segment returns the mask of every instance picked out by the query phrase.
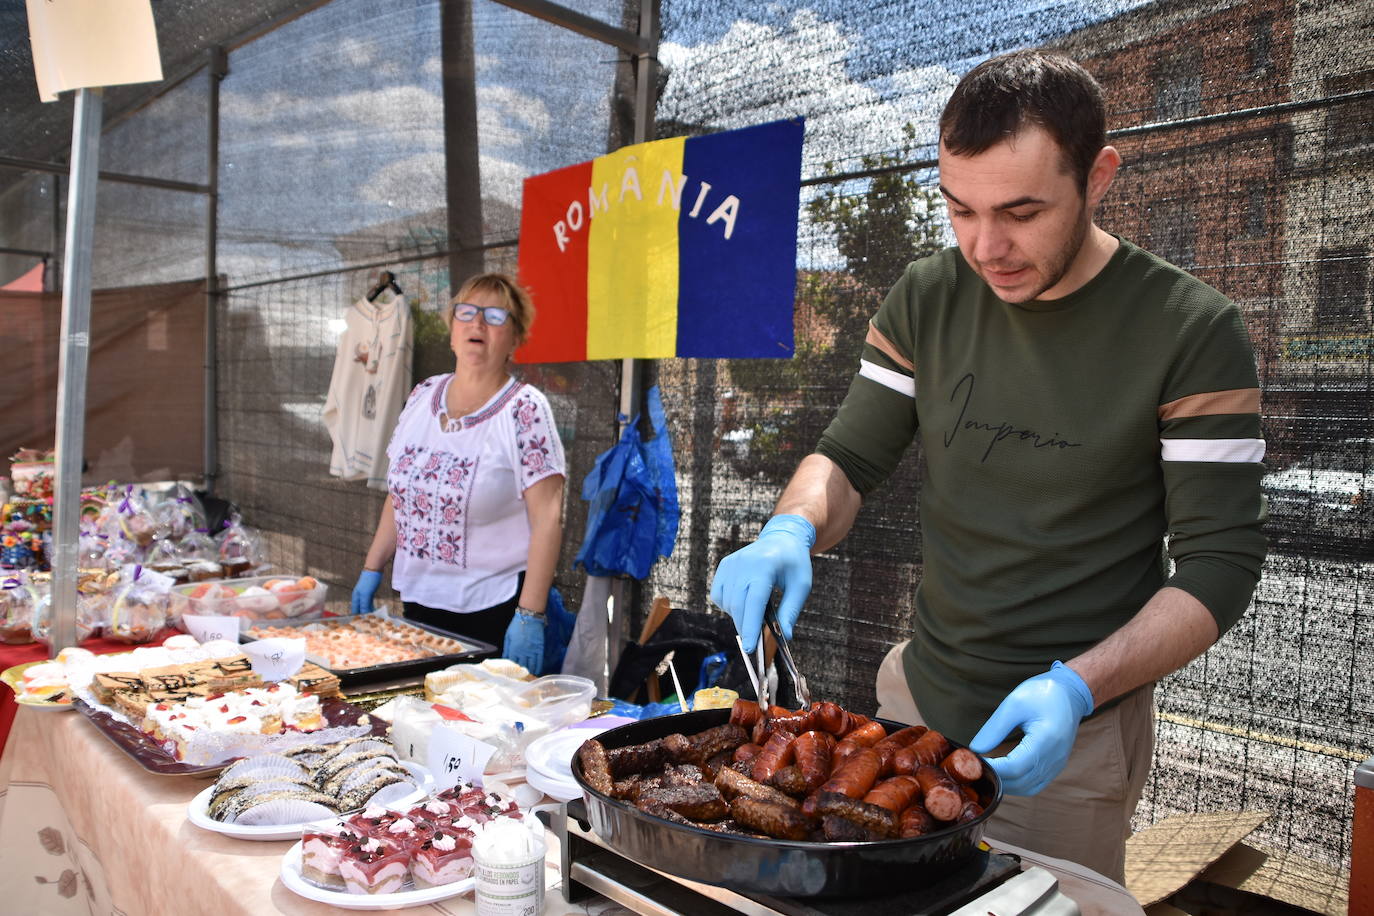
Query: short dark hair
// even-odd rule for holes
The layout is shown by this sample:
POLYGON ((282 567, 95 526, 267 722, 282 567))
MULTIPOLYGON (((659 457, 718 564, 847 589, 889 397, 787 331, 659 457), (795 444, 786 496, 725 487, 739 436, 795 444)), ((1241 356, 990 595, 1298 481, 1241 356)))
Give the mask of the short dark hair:
POLYGON ((958 83, 940 118, 940 140, 951 153, 966 156, 979 154, 1012 136, 1029 123, 1041 127, 1055 140, 1064 155, 1066 170, 1077 178, 1081 188, 1085 188, 1091 165, 1105 144, 1105 103, 1100 85, 1084 68, 1062 52, 1028 48, 991 58, 974 67, 958 83))

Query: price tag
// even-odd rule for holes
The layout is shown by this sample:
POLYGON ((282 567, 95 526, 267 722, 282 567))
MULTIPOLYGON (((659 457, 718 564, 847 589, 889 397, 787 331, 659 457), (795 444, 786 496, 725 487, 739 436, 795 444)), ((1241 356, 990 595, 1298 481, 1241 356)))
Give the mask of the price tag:
POLYGON ((438 790, 449 788, 465 781, 481 786, 483 782, 483 775, 487 762, 497 749, 493 746, 478 740, 455 729, 440 724, 434 728, 429 742, 427 763, 438 790))
POLYGON ((305 661, 305 651, 306 641, 302 638, 266 638, 243 644, 244 654, 250 659, 253 671, 268 681, 280 681, 298 672, 305 661))
POLYGON ((157 591, 165 592, 170 590, 172 586, 176 584, 174 579, 167 575, 136 564, 126 564, 122 569, 122 576, 126 582, 138 581, 142 586, 149 587, 157 591))
POLYGON ((190 615, 183 614, 181 618, 189 633, 201 643, 217 640, 228 640, 238 644, 240 640, 240 618, 228 616, 190 615))

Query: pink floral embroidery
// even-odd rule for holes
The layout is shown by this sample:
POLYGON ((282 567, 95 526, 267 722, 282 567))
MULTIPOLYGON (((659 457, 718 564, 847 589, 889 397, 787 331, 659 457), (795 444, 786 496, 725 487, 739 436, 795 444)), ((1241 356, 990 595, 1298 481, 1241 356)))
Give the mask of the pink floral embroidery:
POLYGON ((516 422, 517 437, 523 435, 539 422, 538 411, 533 399, 528 397, 523 397, 516 402, 514 414, 516 422))

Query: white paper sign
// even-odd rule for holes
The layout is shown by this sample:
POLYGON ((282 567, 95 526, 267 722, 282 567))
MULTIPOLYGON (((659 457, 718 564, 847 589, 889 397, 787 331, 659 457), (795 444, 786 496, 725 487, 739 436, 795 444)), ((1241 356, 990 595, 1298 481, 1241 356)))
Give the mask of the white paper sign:
POLYGON ((163 77, 151 0, 27 0, 26 5, 36 80, 41 101, 55 101, 59 93, 68 90, 134 83, 161 81, 163 77))
POLYGON ((304 638, 266 638, 243 644, 243 652, 250 659, 253 671, 267 681, 280 681, 298 672, 304 663, 306 642, 304 638))
POLYGON ((201 643, 223 639, 238 643, 240 639, 240 618, 228 616, 192 615, 183 614, 181 619, 190 634, 201 643))
POLYGON ((436 784, 436 791, 452 787, 465 780, 479 786, 483 784, 483 774, 487 763, 497 748, 452 728, 438 725, 434 728, 429 742, 427 763, 436 784))

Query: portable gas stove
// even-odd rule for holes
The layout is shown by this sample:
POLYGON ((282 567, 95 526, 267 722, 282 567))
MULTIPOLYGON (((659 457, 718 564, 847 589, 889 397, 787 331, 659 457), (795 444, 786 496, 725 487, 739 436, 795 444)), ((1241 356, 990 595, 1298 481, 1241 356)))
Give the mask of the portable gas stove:
POLYGON ((1079 906, 1059 891, 1057 878, 1040 867, 1023 868, 1017 856, 982 850, 961 867, 929 886, 892 895, 856 898, 786 898, 740 892, 682 878, 638 864, 605 845, 588 827, 581 799, 573 801, 558 810, 540 813, 560 841, 563 897, 575 903, 596 892, 643 916, 723 916, 734 912, 758 916, 1015 916, 1078 916, 1079 906))

